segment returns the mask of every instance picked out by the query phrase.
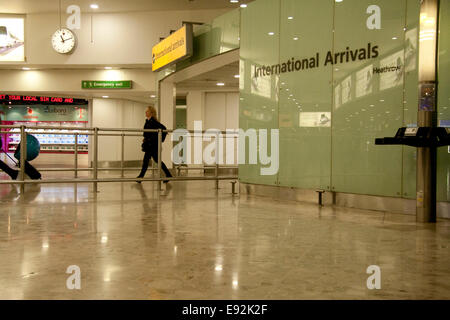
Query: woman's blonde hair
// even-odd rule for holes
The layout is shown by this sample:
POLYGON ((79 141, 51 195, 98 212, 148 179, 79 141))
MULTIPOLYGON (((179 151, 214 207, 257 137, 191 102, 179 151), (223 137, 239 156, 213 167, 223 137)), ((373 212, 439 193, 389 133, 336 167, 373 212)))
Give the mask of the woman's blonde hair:
POLYGON ((148 106, 147 109, 150 110, 151 113, 153 118, 158 121, 157 112, 154 106, 148 106))

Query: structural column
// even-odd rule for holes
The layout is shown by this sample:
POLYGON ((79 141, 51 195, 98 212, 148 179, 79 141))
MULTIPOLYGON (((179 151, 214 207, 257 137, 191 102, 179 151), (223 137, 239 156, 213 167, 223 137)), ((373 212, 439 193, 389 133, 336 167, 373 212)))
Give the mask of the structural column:
MULTIPOLYGON (((176 98, 176 90, 174 82, 164 81, 164 80, 159 82, 159 95, 158 116, 161 123, 165 125, 167 129, 172 130, 175 128, 176 98)), ((168 134, 164 143, 163 144, 162 155, 162 159, 165 163, 169 169, 173 167, 172 164, 171 155, 172 149, 171 134, 168 134)))
MULTIPOLYGON (((420 127, 431 127, 436 126, 436 122, 437 72, 437 52, 438 16, 439 0, 423 0, 421 3, 420 15, 419 50, 419 97, 417 125, 420 127)), ((416 206, 416 222, 436 222, 436 147, 418 147, 417 151, 416 206)))

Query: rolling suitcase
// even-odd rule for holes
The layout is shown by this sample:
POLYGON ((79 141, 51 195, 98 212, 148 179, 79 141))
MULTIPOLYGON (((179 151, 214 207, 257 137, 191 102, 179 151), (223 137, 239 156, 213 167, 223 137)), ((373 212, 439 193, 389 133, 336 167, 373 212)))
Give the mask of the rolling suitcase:
MULTIPOLYGON (((41 175, 39 171, 35 168, 27 161, 25 161, 25 173, 33 180, 37 180, 41 179, 41 175)), ((2 150, 16 165, 16 166, 20 167, 20 165, 13 160, 8 154, 9 153, 5 152, 2 148, 2 150)))

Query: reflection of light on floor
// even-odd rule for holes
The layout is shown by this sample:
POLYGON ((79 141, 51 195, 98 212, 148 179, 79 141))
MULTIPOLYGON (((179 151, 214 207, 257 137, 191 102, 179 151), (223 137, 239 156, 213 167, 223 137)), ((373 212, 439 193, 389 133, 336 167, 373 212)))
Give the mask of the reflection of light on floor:
POLYGON ((238 281, 238 276, 236 272, 233 276, 232 285, 233 289, 237 289, 238 287, 239 282, 238 281))
POLYGON ((120 268, 116 266, 111 265, 107 265, 109 266, 106 266, 104 276, 103 278, 104 282, 110 282, 112 277, 111 277, 113 272, 120 270, 120 268))

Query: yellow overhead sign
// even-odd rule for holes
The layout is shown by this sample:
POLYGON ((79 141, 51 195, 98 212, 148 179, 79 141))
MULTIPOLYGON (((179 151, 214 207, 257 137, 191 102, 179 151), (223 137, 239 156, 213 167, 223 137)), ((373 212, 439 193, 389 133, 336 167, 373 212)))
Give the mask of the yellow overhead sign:
POLYGON ((180 29, 173 33, 168 37, 160 42, 152 48, 152 71, 156 71, 162 68, 192 55, 192 25, 186 24, 180 29))

